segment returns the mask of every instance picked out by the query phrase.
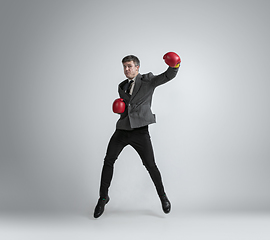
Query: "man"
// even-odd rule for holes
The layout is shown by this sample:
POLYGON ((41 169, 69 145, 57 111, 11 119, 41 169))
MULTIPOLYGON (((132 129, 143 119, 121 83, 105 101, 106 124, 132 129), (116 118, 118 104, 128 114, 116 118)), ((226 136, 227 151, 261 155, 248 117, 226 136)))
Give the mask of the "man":
POLYGON ((118 91, 125 104, 124 112, 120 111, 121 115, 116 125, 116 129, 109 142, 102 170, 100 188, 100 197, 94 211, 94 217, 97 218, 103 214, 105 206, 109 201, 108 190, 110 186, 113 174, 114 163, 123 149, 123 148, 130 144, 138 153, 152 180, 156 188, 157 192, 162 204, 163 211, 166 213, 170 212, 171 206, 164 189, 160 172, 155 162, 153 150, 148 129, 148 125, 156 122, 154 113, 152 115, 151 108, 152 96, 156 87, 167 82, 176 76, 181 60, 177 54, 170 52, 164 55, 164 60, 169 66, 165 72, 159 75, 155 76, 150 72, 150 73, 142 75, 139 73, 140 61, 136 56, 130 55, 123 58, 122 62, 124 70, 124 73, 127 79, 119 84, 118 91))

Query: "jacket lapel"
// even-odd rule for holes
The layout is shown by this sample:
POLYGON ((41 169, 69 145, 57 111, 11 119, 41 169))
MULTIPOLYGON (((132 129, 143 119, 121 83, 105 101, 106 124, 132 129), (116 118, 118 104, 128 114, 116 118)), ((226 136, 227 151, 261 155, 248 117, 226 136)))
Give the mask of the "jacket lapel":
POLYGON ((119 84, 118 88, 119 96, 124 99, 126 100, 129 99, 127 93, 126 94, 124 88, 128 81, 127 79, 125 80, 119 84))

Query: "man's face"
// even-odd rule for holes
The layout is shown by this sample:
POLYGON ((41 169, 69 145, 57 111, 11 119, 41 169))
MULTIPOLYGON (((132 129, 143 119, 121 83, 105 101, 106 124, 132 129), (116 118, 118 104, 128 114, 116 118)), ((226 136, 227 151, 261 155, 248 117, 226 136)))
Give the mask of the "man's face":
POLYGON ((128 61, 130 62, 124 62, 123 64, 124 72, 125 76, 129 79, 132 79, 137 76, 139 70, 139 66, 135 66, 134 62, 132 61, 128 61))

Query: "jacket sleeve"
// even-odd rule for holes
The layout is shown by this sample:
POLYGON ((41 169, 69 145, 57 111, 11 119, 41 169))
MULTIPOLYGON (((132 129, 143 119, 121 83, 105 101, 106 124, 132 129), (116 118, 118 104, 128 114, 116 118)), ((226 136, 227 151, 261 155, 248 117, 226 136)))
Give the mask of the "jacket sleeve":
POLYGON ((156 87, 165 83, 173 79, 177 74, 179 68, 175 68, 169 67, 168 68, 165 72, 158 75, 153 75, 149 76, 151 80, 151 84, 155 87, 156 87))

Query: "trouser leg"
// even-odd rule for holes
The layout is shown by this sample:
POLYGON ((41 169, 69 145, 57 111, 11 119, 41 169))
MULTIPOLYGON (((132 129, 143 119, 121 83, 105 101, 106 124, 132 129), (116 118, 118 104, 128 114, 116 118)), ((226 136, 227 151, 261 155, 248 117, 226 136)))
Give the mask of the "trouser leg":
POLYGON ((126 137, 124 132, 120 130, 116 130, 112 136, 109 142, 107 149, 106 155, 104 159, 104 162, 101 175, 100 192, 100 196, 101 198, 105 198, 108 194, 108 190, 110 186, 111 182, 113 176, 114 164, 119 155, 123 149, 127 144, 126 137))
POLYGON ((155 162, 154 154, 152 145, 150 137, 148 130, 148 127, 145 127, 138 130, 136 130, 133 134, 132 140, 130 144, 138 153, 142 160, 143 164, 146 168, 149 173, 152 180, 156 188, 157 192, 159 196, 163 196, 165 193, 161 175, 159 170, 155 162))

